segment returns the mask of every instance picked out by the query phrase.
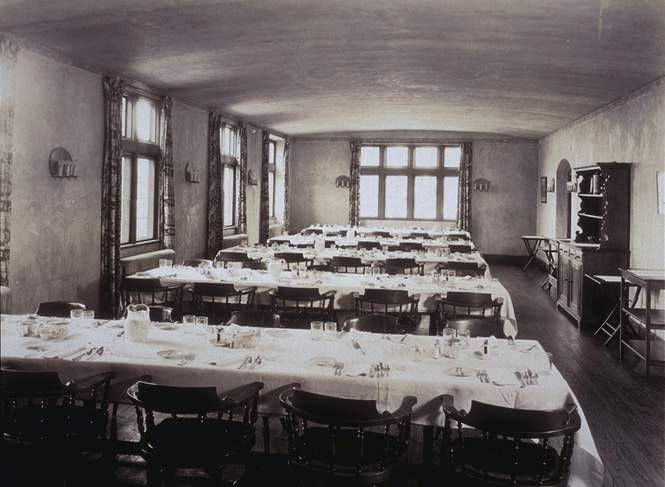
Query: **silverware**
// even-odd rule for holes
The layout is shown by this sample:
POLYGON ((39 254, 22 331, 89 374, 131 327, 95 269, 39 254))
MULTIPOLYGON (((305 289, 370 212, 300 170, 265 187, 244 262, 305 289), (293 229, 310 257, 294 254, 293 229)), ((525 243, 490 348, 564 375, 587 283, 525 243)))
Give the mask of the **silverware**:
POLYGON ((92 354, 96 347, 92 347, 86 351, 81 353, 78 355, 77 355, 70 360, 74 361, 78 361, 82 359, 84 357, 92 354))
POLYGON ((366 355, 366 353, 363 349, 359 343, 355 338, 354 340, 353 338, 352 343, 353 348, 358 350, 364 355, 366 355))
POLYGON ((519 380, 523 388, 526 384, 524 378, 523 378, 521 373, 519 371, 515 371, 515 375, 518 380, 519 380))
POLYGON ((242 369, 251 364, 253 359, 252 358, 251 356, 246 356, 245 358, 238 368, 238 370, 242 369))
POLYGON ((87 361, 91 361, 101 356, 104 352, 104 348, 105 347, 101 346, 93 353, 87 357, 87 361))

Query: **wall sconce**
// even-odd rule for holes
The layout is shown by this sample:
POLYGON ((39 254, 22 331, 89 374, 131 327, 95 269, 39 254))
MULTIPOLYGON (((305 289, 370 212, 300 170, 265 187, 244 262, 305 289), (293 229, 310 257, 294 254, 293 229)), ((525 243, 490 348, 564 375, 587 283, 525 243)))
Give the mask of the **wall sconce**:
POLYGON ((191 163, 187 163, 185 167, 185 178, 187 182, 194 183, 199 183, 200 181, 200 171, 194 168, 191 163))
POLYGON ((335 180, 335 184, 336 188, 350 188, 351 184, 351 179, 349 176, 345 175, 339 175, 335 180))
POLYGON ((490 184, 489 180, 488 180, 484 178, 476 178, 472 183, 472 187, 474 191, 482 191, 486 192, 489 191, 490 184))
POLYGON ((569 181, 567 182, 566 183, 566 191, 570 193, 574 193, 577 192, 578 188, 578 186, 577 181, 569 181))
POLYGON ((247 184, 253 186, 259 185, 258 184, 258 180, 252 169, 248 169, 247 180, 247 184))
POLYGON ((555 190, 555 182, 554 178, 549 178, 547 184, 547 192, 554 192, 555 190))
POLYGON ((77 178, 77 166, 73 160, 70 153, 65 149, 61 147, 53 149, 49 157, 49 169, 52 177, 57 178, 77 178))

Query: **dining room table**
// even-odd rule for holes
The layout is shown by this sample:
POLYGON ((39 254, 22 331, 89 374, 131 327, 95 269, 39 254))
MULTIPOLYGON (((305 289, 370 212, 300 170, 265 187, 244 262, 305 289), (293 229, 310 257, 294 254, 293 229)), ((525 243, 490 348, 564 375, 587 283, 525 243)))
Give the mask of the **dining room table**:
POLYGON ((474 292, 490 294, 492 299, 503 298, 503 304, 500 311, 501 317, 515 319, 513 302, 508 291, 497 279, 485 277, 429 275, 401 275, 338 273, 318 271, 282 271, 275 273, 261 270, 213 267, 163 266, 133 274, 127 277, 134 279, 159 278, 162 284, 231 283, 238 289, 253 286, 257 288, 255 303, 259 305, 269 305, 271 301, 268 291, 279 286, 307 288, 317 288, 321 294, 332 290, 336 291, 334 305, 336 309, 349 310, 354 308, 354 293, 362 293, 367 289, 406 290, 410 295, 419 294, 418 312, 431 313, 436 309, 436 296, 445 297, 448 291, 474 292))
MULTIPOLYGON (((63 319, 22 315, 1 315, 2 336, 0 354, 2 365, 23 369, 57 371, 63 379, 72 380, 102 371, 112 371, 115 375, 110 394, 110 401, 128 402, 125 393, 128 384, 142 376, 158 383, 193 386, 216 386, 220 392, 258 380, 264 384, 259 403, 259 413, 266 418, 284 415, 278 400, 279 393, 292 384, 317 393, 360 399, 376 400, 378 410, 395 410, 406 394, 418 398, 412 417, 412 424, 430 429, 443 426, 442 395, 452 396, 456 408, 468 410, 472 400, 513 408, 548 410, 577 405, 582 421, 582 428, 577 432, 571 467, 569 486, 601 486, 603 479, 603 466, 583 412, 569 386, 556 367, 555 360, 537 341, 470 338, 456 342, 443 342, 441 337, 375 334, 356 331, 345 332, 227 326, 188 325, 176 323, 153 323, 144 341, 130 341, 125 332, 126 320, 63 319), (67 333, 57 339, 44 339, 39 332, 41 326, 66 326, 67 333)), ((280 435, 279 422, 273 422, 274 435, 280 435)))
POLYGON ((428 274, 437 270, 437 266, 458 263, 475 263, 478 269, 484 269, 485 277, 491 277, 489 266, 479 252, 475 251, 468 253, 449 252, 438 249, 428 248, 424 250, 399 251, 379 249, 363 249, 343 247, 328 248, 322 247, 306 248, 300 249, 289 246, 282 247, 273 245, 271 246, 237 246, 223 250, 242 252, 246 253, 250 259, 266 261, 273 259, 275 253, 282 253, 287 252, 302 253, 305 258, 311 259, 317 264, 328 264, 336 257, 352 257, 359 258, 363 264, 372 265, 383 265, 387 259, 396 259, 413 258, 419 264, 423 264, 423 273, 428 274))
POLYGON ((294 234, 290 235, 281 235, 273 237, 268 240, 268 245, 279 244, 284 244, 292 246, 310 246, 315 247, 319 241, 322 245, 326 241, 331 241, 335 247, 357 247, 360 242, 366 242, 377 243, 383 248, 394 246, 398 246, 402 243, 412 243, 421 244, 424 248, 431 249, 448 249, 451 245, 470 246, 473 251, 476 248, 472 241, 460 239, 453 239, 441 237, 428 239, 424 238, 415 238, 406 240, 402 238, 394 237, 380 237, 368 235, 336 237, 327 237, 320 235, 309 235, 294 234))
POLYGON ((357 235, 368 235, 374 232, 386 232, 396 238, 407 237, 413 233, 426 234, 431 238, 444 237, 458 237, 467 240, 471 238, 470 232, 453 228, 427 228, 411 226, 388 227, 384 226, 368 225, 353 226, 346 224, 336 224, 332 225, 318 224, 313 224, 304 228, 300 234, 306 234, 315 231, 321 231, 324 235, 328 233, 345 232, 350 232, 357 235))

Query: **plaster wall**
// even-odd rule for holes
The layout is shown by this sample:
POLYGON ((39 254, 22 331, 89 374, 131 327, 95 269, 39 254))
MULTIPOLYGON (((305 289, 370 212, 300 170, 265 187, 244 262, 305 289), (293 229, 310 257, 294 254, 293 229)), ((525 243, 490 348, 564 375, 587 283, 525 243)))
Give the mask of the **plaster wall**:
MULTIPOLYGON (((563 159, 567 159, 573 168, 596 162, 616 161, 633 163, 632 174, 630 234, 631 267, 665 269, 665 216, 657 214, 656 175, 658 171, 665 171, 665 78, 660 78, 642 89, 543 138, 539 143, 538 176, 555 177, 558 164, 563 159)), ((546 204, 537 203, 537 233, 544 235, 555 235, 556 201, 554 193, 550 193, 546 204)), ((572 233, 575 234, 576 215, 574 213, 572 233)), ((573 196, 573 213, 576 204, 573 196)))
MULTIPOLYGON (((472 231, 474 240, 482 253, 498 255, 523 255, 523 251, 520 235, 533 233, 535 229, 535 194, 537 162, 537 142, 520 139, 511 140, 478 139, 473 141, 473 178, 484 177, 491 181, 490 191, 486 193, 473 192, 472 197, 472 231)), ((336 188, 334 182, 337 175, 349 173, 350 149, 348 140, 332 139, 312 139, 298 138, 293 143, 293 158, 291 202, 291 231, 295 232, 313 223, 332 224, 348 224, 348 191, 336 188)), ((388 225, 414 225, 430 227, 451 226, 447 223, 401 222, 374 220, 368 220, 360 223, 388 225)), ((409 139, 413 139, 413 134, 409 134, 409 139)))

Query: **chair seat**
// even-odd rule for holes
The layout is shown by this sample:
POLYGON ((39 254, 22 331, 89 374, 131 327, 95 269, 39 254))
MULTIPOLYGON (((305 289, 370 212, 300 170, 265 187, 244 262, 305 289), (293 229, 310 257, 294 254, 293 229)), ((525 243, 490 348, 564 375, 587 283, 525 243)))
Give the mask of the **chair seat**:
MULTIPOLYGON (((504 439, 486 440, 465 437, 463 450, 458 450, 458 464, 464 465, 464 473, 469 476, 483 478, 485 469, 490 472, 489 476, 495 483, 511 485, 511 474, 514 468, 513 441, 504 439)), ((539 473, 542 479, 542 485, 552 485, 551 480, 556 478, 559 467, 559 456, 556 450, 549 446, 545 452, 543 447, 528 441, 521 441, 520 446, 519 459, 516 473, 520 484, 537 485, 539 473)), ((459 440, 454 440, 455 449, 460 448, 459 440)))
POLYGON ((330 432, 327 428, 319 427, 312 427, 301 437, 297 440, 296 447, 298 455, 304 465, 314 469, 318 466, 328 471, 330 465, 335 465, 337 476, 345 470, 354 475, 357 471, 357 464, 362 463, 364 472, 379 472, 384 471, 400 463, 402 458, 398 453, 397 441, 395 437, 383 434, 366 431, 364 437, 363 457, 359 458, 360 445, 357 430, 337 430, 335 434, 336 454, 333 458, 330 446, 332 442, 330 432))
POLYGON ((105 436, 107 421, 107 416, 105 411, 96 408, 75 406, 51 406, 43 408, 36 404, 26 406, 17 411, 15 417, 15 423, 5 430, 8 434, 6 439, 16 438, 22 442, 51 441, 66 443, 70 441, 75 442, 98 439, 105 436))
POLYGON ((183 467, 218 463, 220 459, 246 454, 250 452, 255 442, 255 433, 252 426, 241 422, 215 419, 210 418, 202 421, 197 418, 169 418, 156 425, 145 446, 147 453, 158 458, 166 463, 172 461, 183 467))

